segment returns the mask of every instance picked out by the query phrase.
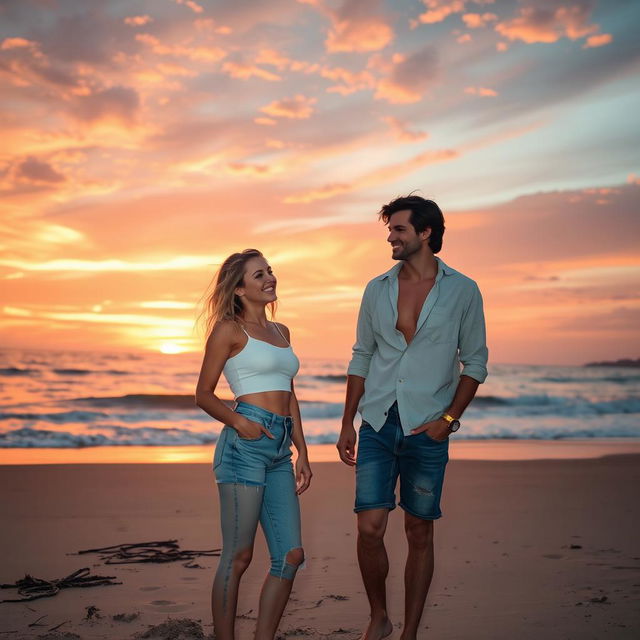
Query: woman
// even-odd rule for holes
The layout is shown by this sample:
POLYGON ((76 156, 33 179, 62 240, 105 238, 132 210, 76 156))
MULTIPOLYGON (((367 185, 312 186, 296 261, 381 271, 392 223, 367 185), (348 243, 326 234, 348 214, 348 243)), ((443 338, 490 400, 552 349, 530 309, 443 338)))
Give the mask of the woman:
POLYGON ((239 582, 251 560, 258 520, 264 531, 271 558, 271 568, 261 591, 255 638, 259 640, 273 639, 290 593, 295 575, 304 558, 301 542, 298 495, 307 489, 312 475, 301 425, 300 412, 292 381, 300 363, 291 348, 289 330, 283 324, 267 321, 266 306, 273 314, 276 298, 276 278, 262 254, 253 248, 229 256, 221 267, 212 293, 207 302, 209 334, 196 392, 196 405, 225 425, 216 446, 214 468, 219 494, 223 547, 212 590, 212 610, 216 640, 233 640, 239 582), (214 394, 221 372, 225 375, 237 402, 233 411, 214 394), (293 441, 298 454, 294 478, 290 447, 293 441))

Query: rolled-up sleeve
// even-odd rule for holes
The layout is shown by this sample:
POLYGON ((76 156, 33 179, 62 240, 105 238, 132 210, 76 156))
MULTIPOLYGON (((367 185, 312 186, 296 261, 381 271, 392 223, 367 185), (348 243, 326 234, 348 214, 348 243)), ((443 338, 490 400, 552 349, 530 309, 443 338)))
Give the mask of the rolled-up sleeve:
POLYGON ((352 350, 352 357, 347 371, 348 375, 355 375, 366 378, 369 372, 370 362, 376 347, 375 338, 372 325, 372 306, 373 302, 372 287, 372 283, 369 283, 365 289, 361 303, 358 318, 356 340, 352 350))
POLYGON ((486 331, 482 297, 479 289, 474 282, 474 289, 469 303, 463 315, 459 335, 459 358, 463 366, 461 374, 471 377, 480 383, 484 382, 487 376, 488 349, 486 343, 486 331))

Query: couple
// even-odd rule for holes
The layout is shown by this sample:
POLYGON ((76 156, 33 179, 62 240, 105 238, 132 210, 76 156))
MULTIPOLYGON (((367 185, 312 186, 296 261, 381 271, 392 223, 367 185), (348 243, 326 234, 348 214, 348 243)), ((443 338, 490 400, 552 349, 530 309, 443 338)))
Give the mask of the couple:
MULTIPOLYGON (((459 419, 486 376, 487 349, 481 296, 476 284, 438 259, 445 227, 442 212, 434 202, 414 195, 399 198, 382 207, 380 217, 388 227, 393 259, 400 263, 368 283, 362 299, 352 360, 349 366, 344 416, 337 446, 341 461, 356 468, 355 510, 358 518, 358 560, 371 610, 370 620, 362 640, 378 640, 391 634, 393 628, 387 614, 386 587, 388 561, 383 540, 389 511, 395 508, 395 484, 400 476, 400 498, 409 550, 405 573, 405 618, 401 639, 415 639, 433 571, 433 521, 441 516, 439 504, 448 452, 448 436, 460 427, 459 419), (357 410, 362 416, 357 455, 354 422, 357 410)), ((219 493, 223 548, 213 586, 212 609, 216 640, 233 640, 239 582, 251 560, 257 523, 263 528, 271 556, 271 568, 261 592, 255 639, 273 640, 298 570, 303 562, 298 495, 307 489, 312 478, 293 381, 300 364, 291 347, 289 330, 282 324, 267 321, 265 308, 276 302, 276 279, 264 256, 254 249, 230 256, 222 265, 208 303, 209 334, 196 394, 197 405, 225 425, 216 446, 214 466, 219 493), (231 410, 214 393, 223 372, 237 401, 231 410), (298 451, 295 474, 291 465, 291 442, 298 451)))

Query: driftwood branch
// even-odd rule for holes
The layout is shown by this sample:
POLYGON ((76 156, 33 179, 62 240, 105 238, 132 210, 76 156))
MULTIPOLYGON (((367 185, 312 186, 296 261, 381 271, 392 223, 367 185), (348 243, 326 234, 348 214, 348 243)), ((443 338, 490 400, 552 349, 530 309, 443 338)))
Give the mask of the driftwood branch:
POLYGON ((0 589, 18 589, 18 594, 22 597, 14 599, 3 599, 0 603, 11 602, 23 602, 56 595, 61 589, 77 587, 90 587, 123 584, 121 582, 117 582, 114 576, 98 576, 90 575, 90 568, 82 568, 64 578, 60 579, 46 580, 33 577, 28 574, 22 579, 13 584, 1 584, 0 589))
POLYGON ((78 551, 79 555, 90 553, 99 554, 101 560, 106 564, 153 563, 162 563, 178 561, 183 561, 188 568, 196 568, 200 567, 192 561, 198 556, 220 556, 220 549, 202 550, 181 550, 177 540, 167 540, 165 541, 157 541, 123 544, 78 551))

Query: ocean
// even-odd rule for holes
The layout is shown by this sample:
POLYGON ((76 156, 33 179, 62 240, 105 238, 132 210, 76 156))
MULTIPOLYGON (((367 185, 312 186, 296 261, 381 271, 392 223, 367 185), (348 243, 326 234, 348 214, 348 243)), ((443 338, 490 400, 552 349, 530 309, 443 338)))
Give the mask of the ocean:
MULTIPOLYGON (((193 395, 200 364, 200 354, 138 354, 7 349, 0 351, 0 448, 69 448, 131 446, 172 447, 215 443, 222 425, 194 406, 193 395)), ((490 364, 488 379, 465 414, 457 439, 534 439, 541 440, 607 438, 640 438, 640 370, 620 367, 582 367, 490 364)), ((303 358, 296 384, 307 441, 312 444, 334 443, 338 436, 346 376, 346 361, 303 358)), ((219 394, 223 399, 232 397, 225 382, 221 380, 219 394)))

